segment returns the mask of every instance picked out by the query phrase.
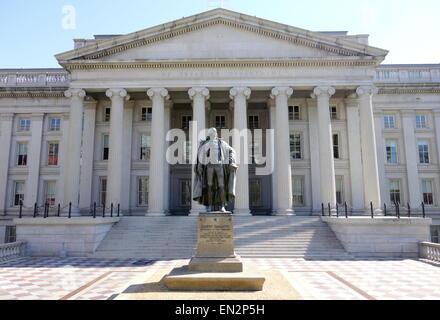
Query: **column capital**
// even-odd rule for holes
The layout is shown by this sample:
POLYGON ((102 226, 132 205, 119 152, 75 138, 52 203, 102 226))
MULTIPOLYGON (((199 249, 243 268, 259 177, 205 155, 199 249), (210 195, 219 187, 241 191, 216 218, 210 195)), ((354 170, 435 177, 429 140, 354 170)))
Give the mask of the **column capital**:
POLYGON ((326 96, 329 98, 335 94, 336 92, 335 88, 331 87, 324 86, 321 86, 314 88, 313 92, 311 95, 312 98, 318 98, 316 97, 326 96))
POLYGON ((271 98, 273 99, 278 96, 283 95, 287 96, 288 99, 293 93, 293 89, 290 87, 276 87, 272 89, 271 94, 271 98))
POLYGON ((440 108, 434 108, 436 109, 432 109, 432 111, 434 114, 434 116, 440 116, 440 108))
POLYGON ((65 97, 70 98, 75 98, 84 99, 86 95, 86 92, 82 89, 68 89, 68 90, 64 92, 65 97))
POLYGON ((371 96, 378 93, 378 91, 377 87, 368 85, 369 86, 361 86, 356 89, 356 93, 358 97, 371 96))
POLYGON ((233 87, 230 91, 230 98, 233 99, 240 95, 244 95, 246 99, 249 99, 251 94, 251 89, 247 87, 233 87))
POLYGON ((193 99, 197 96, 202 97, 206 100, 208 100, 210 97, 210 92, 208 88, 204 87, 193 87, 188 90, 188 94, 191 100, 195 100, 193 99))
POLYGON ((152 99, 157 96, 158 96, 165 99, 165 100, 169 100, 170 98, 168 90, 165 88, 155 87, 157 88, 151 88, 147 91, 147 95, 152 99))
POLYGON ((110 98, 110 99, 119 98, 125 98, 126 102, 127 101, 131 98, 130 97, 125 89, 119 88, 111 88, 106 91, 106 96, 110 98))

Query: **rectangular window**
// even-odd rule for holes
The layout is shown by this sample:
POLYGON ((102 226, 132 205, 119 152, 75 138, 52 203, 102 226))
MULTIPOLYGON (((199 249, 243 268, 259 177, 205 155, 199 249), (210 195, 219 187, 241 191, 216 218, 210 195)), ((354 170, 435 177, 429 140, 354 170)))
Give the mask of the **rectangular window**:
POLYGON ((300 110, 300 106, 289 106, 289 120, 301 120, 300 110))
POLYGON ((57 118, 54 118, 50 119, 49 127, 49 131, 60 131, 61 121, 62 120, 57 118))
POLYGON ((440 243, 440 226, 431 226, 431 242, 434 243, 440 243))
POLYGON ((331 120, 337 120, 338 118, 337 110, 337 106, 330 106, 330 114, 331 120))
POLYGON ((99 187, 99 203, 103 206, 107 205, 106 204, 106 200, 107 184, 107 179, 106 177, 102 177, 100 178, 99 187))
POLYGON ((226 120, 225 116, 219 115, 220 116, 215 116, 215 128, 219 129, 223 129, 226 128, 226 120))
POLYGON ((422 191, 423 201, 425 205, 432 205, 434 204, 433 197, 433 189, 432 180, 424 179, 422 179, 422 191))
POLYGON ((429 145, 427 141, 419 141, 418 144, 419 160, 420 164, 429 164, 430 161, 429 156, 429 145))
POLYGON ((336 196, 336 200, 338 204, 343 204, 344 202, 344 186, 343 188, 344 182, 343 177, 338 176, 335 178, 336 196))
POLYGON ((16 242, 16 226, 6 226, 5 233, 5 243, 12 243, 16 242))
POLYGON ((395 117, 390 115, 386 115, 388 116, 384 116, 384 128, 386 129, 390 129, 395 128, 395 117))
POLYGON ((20 119, 19 122, 19 126, 18 130, 23 132, 26 131, 30 131, 31 120, 27 119, 20 119))
POLYGON ((56 198, 56 182, 54 181, 46 181, 45 184, 45 203, 49 204, 49 206, 55 206, 56 198))
POLYGON ((249 182, 249 202, 250 206, 256 207, 261 206, 261 180, 257 179, 250 179, 249 182))
POLYGON ((395 141, 387 141, 386 144, 386 153, 387 163, 392 164, 396 164, 398 163, 397 156, 397 142, 395 141))
POLYGON ((103 155, 102 159, 105 161, 107 161, 109 158, 109 135, 103 135, 103 155))
POLYGON ((339 138, 339 134, 333 134, 333 146, 334 158, 336 159, 340 159, 340 151, 339 138))
POLYGON ((297 133, 298 134, 291 134, 290 137, 290 148, 291 158, 295 160, 299 160, 302 159, 301 144, 301 134, 297 133))
POLYGON ((25 201, 24 200, 24 182, 20 181, 15 181, 14 184, 14 206, 19 206, 21 202, 25 201))
POLYGON ((259 116, 255 115, 252 115, 248 117, 248 128, 251 130, 260 128, 259 116))
POLYGON ((150 159, 150 136, 145 135, 141 135, 140 140, 140 156, 139 160, 143 160, 145 161, 150 159))
POLYGON ((400 184, 400 180, 396 179, 390 179, 389 182, 390 202, 393 204, 397 204, 401 203, 401 195, 400 184))
POLYGON ((104 110, 104 120, 105 122, 109 122, 111 118, 111 108, 107 107, 104 110))
POLYGON ((137 196, 138 201, 137 202, 138 206, 147 206, 148 204, 148 177, 139 177, 138 180, 138 198, 137 196))
POLYGON ((426 121, 426 116, 422 115, 416 115, 416 128, 418 129, 422 129, 427 128, 426 121))
POLYGON ((184 130, 189 130, 190 124, 190 123, 192 120, 192 116, 186 115, 187 116, 182 116, 181 129, 184 130))
POLYGON ((152 108, 144 107, 142 107, 141 110, 141 121, 151 121, 152 119, 152 108))
POLYGON ((294 176, 292 179, 292 194, 293 206, 303 206, 304 204, 304 194, 303 181, 303 177, 298 176, 294 176))
POLYGON ((16 162, 17 166, 26 166, 27 164, 27 152, 28 147, 27 143, 23 143, 19 142, 21 143, 17 143, 17 157, 16 162))
POLYGON ((58 164, 59 145, 59 143, 49 143, 48 146, 48 166, 57 166, 58 164))

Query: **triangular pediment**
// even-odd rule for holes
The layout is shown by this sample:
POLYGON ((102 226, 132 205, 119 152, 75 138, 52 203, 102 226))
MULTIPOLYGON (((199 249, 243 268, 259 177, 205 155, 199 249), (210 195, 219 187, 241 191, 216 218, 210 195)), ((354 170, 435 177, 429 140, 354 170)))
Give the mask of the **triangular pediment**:
POLYGON ((56 56, 60 64, 77 63, 81 61, 117 62, 150 61, 166 60, 173 61, 189 60, 238 59, 297 59, 301 58, 316 59, 334 59, 338 57, 362 57, 381 60, 386 56, 387 51, 362 44, 265 20, 222 9, 216 9, 204 13, 133 33, 105 40, 98 41, 94 44, 63 53, 56 56))

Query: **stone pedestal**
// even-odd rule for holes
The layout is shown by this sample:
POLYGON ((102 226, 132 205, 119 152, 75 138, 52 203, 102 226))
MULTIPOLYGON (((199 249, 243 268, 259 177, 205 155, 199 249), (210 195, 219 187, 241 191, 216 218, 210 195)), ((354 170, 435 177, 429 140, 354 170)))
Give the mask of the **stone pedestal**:
POLYGON ((176 268, 165 278, 165 282, 168 288, 174 290, 200 290, 209 291, 222 290, 231 291, 238 290, 261 291, 265 282, 265 278, 258 271, 245 268, 239 256, 235 254, 234 247, 233 221, 232 214, 228 213, 204 213, 199 215, 197 252, 196 256, 191 259, 189 265, 182 268, 176 268))

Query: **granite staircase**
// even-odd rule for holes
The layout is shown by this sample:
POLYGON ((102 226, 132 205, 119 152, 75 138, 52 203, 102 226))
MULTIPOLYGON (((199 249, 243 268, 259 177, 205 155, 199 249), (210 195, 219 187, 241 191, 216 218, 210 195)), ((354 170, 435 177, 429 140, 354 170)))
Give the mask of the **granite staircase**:
MULTIPOLYGON (((238 254, 243 257, 264 258, 272 257, 287 258, 333 259, 343 259, 350 258, 330 228, 318 217, 291 217, 256 216, 252 217, 234 217, 235 247, 238 254)), ((92 257, 109 259, 120 258, 159 259, 185 259, 194 256, 197 239, 197 218, 173 216, 174 217, 124 217, 115 225, 102 242, 92 257)))

